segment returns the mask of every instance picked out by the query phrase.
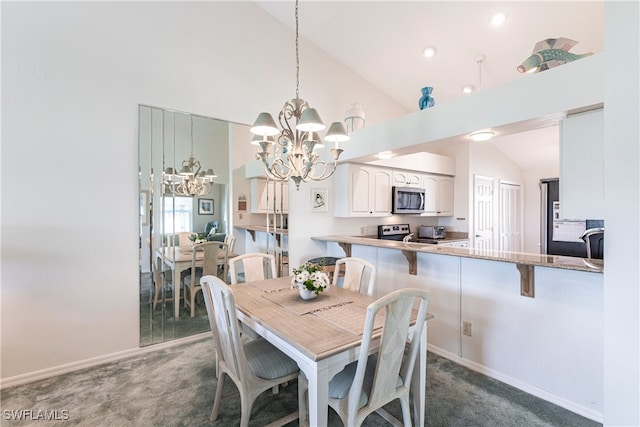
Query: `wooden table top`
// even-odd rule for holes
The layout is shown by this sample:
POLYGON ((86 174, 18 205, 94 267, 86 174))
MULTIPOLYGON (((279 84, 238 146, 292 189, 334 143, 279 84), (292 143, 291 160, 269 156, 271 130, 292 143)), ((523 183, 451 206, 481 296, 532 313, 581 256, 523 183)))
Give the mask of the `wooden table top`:
MULTIPOLYGON (((315 361, 325 358, 349 348, 358 346, 361 342, 367 306, 376 299, 371 297, 337 287, 331 286, 312 300, 303 300, 299 295, 298 287, 291 289, 291 277, 282 277, 273 279, 239 284, 231 286, 237 308, 242 313, 282 338, 315 361)), ((384 320, 384 312, 380 311, 375 325, 380 329, 384 320)))

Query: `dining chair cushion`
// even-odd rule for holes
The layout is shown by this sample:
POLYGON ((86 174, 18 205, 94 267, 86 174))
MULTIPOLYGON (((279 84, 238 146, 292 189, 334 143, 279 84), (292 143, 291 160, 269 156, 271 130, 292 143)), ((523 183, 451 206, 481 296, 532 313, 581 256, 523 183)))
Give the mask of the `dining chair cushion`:
MULTIPOLYGON (((329 397, 334 398, 341 399, 347 396, 351 387, 356 371, 357 365, 357 361, 355 361, 344 367, 345 368, 333 377, 329 384, 329 397)), ((363 385, 363 391, 360 396, 359 407, 365 406, 368 402, 368 397, 371 390, 373 378, 377 362, 377 354, 372 354, 367 361, 367 367, 365 371, 365 379, 363 385)), ((399 375, 396 384, 397 388, 403 384, 402 378, 399 375)))
POLYGON ((256 339, 243 344, 246 357, 249 365, 256 376, 265 379, 273 379, 291 374, 299 370, 297 363, 290 358, 264 339, 256 339))
MULTIPOLYGON (((356 361, 349 364, 332 378, 329 384, 329 397, 334 398, 341 399, 347 396, 351 387, 356 371, 357 365, 357 361, 356 361)), ((373 378, 374 373, 377 360, 377 356, 373 354, 368 358, 365 376, 365 381, 363 385, 363 392, 360 399, 359 407, 366 405, 368 401, 368 394, 372 386, 372 382, 366 380, 373 378)))

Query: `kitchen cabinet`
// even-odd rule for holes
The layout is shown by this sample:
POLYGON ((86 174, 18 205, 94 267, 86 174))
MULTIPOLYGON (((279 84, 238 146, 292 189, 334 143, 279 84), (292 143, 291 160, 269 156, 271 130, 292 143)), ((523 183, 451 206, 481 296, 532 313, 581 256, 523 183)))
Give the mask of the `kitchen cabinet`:
POLYGON ((393 170, 393 186, 405 187, 409 187, 422 188, 422 174, 418 172, 402 170, 393 170))
POLYGON ((338 165, 334 174, 334 216, 342 217, 391 216, 391 201, 392 171, 389 169, 350 163, 338 165))
POLYGON ((288 214, 288 182, 277 182, 259 178, 253 178, 251 181, 251 213, 279 213, 288 214))
POLYGON ((422 186, 425 190, 425 211, 422 216, 453 216, 454 186, 454 178, 449 176, 426 174, 422 176, 422 186))
POLYGON ((560 155, 560 213, 562 219, 599 219, 604 218, 604 128, 603 109, 597 110, 569 116, 561 122, 560 155))

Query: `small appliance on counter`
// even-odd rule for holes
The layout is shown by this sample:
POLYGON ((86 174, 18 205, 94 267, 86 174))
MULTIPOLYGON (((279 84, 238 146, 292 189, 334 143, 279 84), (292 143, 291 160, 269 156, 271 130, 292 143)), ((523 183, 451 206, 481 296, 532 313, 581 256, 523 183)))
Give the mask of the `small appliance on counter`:
POLYGON ((442 239, 446 238, 445 226, 420 226, 418 229, 418 238, 437 239, 442 239))

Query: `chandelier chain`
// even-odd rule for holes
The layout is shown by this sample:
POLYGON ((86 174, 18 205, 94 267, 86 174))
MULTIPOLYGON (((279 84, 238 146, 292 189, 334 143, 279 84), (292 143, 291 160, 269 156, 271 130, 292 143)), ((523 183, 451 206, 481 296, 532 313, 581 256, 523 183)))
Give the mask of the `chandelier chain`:
POLYGON ((299 63, 299 23, 298 6, 299 8, 298 0, 296 0, 295 7, 295 21, 296 25, 295 32, 295 37, 296 59, 296 99, 299 99, 299 68, 300 70, 299 63))

